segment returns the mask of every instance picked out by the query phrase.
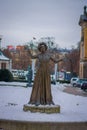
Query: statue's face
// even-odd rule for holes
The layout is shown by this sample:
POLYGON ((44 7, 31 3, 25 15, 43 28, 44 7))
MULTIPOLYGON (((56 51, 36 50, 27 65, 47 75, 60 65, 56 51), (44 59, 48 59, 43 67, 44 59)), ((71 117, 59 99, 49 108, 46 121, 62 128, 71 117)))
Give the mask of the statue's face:
POLYGON ((43 54, 46 50, 45 46, 43 44, 40 49, 40 50, 43 54))

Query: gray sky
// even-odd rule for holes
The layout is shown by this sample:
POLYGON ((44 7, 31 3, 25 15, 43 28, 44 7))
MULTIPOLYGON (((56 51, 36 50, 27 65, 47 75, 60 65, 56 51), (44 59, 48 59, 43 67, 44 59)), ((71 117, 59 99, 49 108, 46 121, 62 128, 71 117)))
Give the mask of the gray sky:
POLYGON ((81 14, 83 14, 83 9, 84 5, 87 5, 87 0, 0 0, 0 35, 3 35, 2 42, 2 46, 13 45, 20 45, 33 39, 34 36, 38 40, 42 37, 48 37, 46 36, 52 37, 50 36, 55 37, 55 41, 59 46, 60 47, 64 47, 68 48, 74 45, 75 46, 80 40, 81 27, 78 25, 79 19, 81 14))

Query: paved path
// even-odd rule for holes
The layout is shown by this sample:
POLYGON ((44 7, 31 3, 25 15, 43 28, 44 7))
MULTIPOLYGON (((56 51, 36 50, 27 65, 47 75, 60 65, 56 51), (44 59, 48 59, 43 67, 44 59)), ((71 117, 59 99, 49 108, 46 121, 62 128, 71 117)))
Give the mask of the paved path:
POLYGON ((66 88, 62 91, 65 92, 76 95, 87 97, 87 91, 84 91, 79 88, 70 86, 66 86, 66 88))

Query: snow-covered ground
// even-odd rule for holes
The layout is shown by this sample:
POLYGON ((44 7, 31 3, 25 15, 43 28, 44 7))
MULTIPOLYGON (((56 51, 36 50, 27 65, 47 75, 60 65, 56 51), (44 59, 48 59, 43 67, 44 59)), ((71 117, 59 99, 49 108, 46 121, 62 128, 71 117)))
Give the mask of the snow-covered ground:
POLYGON ((14 82, 10 83, 0 82, 1 86, 0 84, 0 119, 18 120, 25 121, 29 121, 52 122, 77 122, 81 121, 82 122, 87 121, 87 97, 77 96, 63 92, 62 90, 64 89, 64 85, 60 84, 54 85, 52 85, 52 90, 53 100, 55 104, 59 104, 61 108, 61 112, 59 113, 50 114, 42 113, 31 113, 30 111, 26 112, 23 111, 23 105, 28 103, 30 96, 32 88, 33 87, 22 87, 27 85, 25 84, 27 83, 20 83, 14 82), (16 84, 16 88, 15 86, 16 84))

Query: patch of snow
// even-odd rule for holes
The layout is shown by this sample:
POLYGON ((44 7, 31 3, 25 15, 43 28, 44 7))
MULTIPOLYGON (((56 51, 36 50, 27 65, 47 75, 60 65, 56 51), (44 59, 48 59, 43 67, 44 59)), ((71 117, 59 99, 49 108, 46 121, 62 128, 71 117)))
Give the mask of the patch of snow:
POLYGON ((65 87, 65 85, 57 83, 56 85, 52 85, 51 90, 52 88, 52 94, 55 105, 60 105, 60 111, 62 112, 58 113, 49 114, 43 113, 33 113, 29 111, 25 112, 23 110, 23 105, 28 103, 29 101, 32 89, 32 87, 22 87, 27 85, 25 84, 27 83, 22 83, 12 82, 10 83, 0 82, 0 84, 3 84, 3 86, 0 85, 0 119, 4 119, 15 120, 29 121, 52 122, 76 122, 83 121, 81 122, 87 121, 87 97, 77 96, 73 95, 63 92, 63 90, 65 87), (15 83, 17 86, 18 87, 14 87, 15 83), (7 84, 10 86, 5 86, 7 84))
POLYGON ((10 59, 3 55, 3 54, 0 50, 0 60, 5 60, 9 61, 10 59))

